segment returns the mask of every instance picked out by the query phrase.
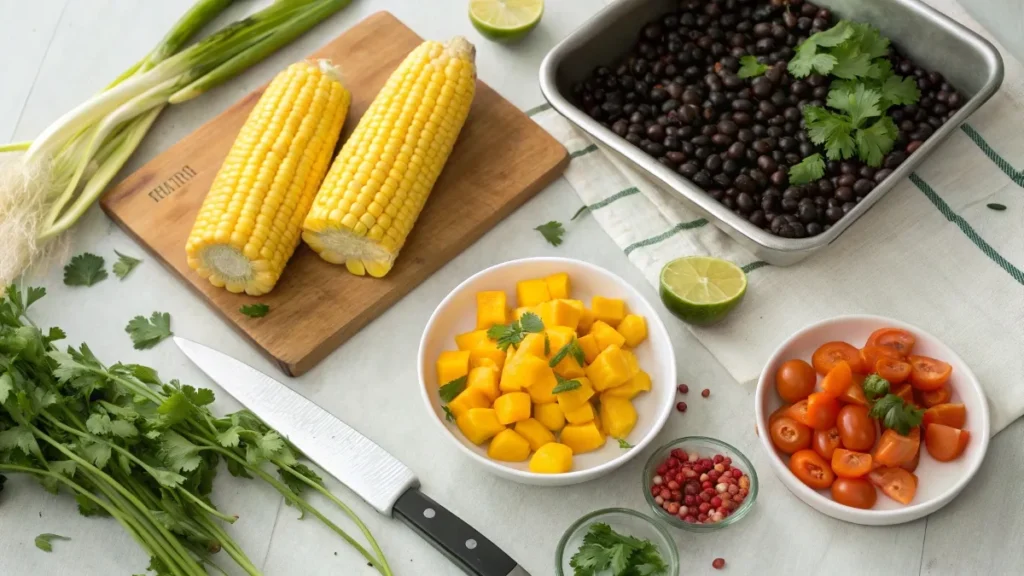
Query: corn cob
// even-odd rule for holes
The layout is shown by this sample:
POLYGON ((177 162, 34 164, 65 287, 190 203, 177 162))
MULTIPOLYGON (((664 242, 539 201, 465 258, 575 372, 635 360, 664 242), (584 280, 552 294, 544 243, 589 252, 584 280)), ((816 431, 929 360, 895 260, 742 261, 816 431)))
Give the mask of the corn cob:
POLYGON ((272 81, 249 116, 204 201, 186 245, 189 267, 216 286, 238 293, 243 291, 251 295, 263 295, 273 288, 299 242, 302 224, 327 169, 346 116, 351 99, 336 70, 328 61, 294 63, 272 81))
POLYGON ((423 207, 451 151, 468 114, 475 90, 475 49, 465 38, 456 37, 446 43, 427 41, 411 52, 389 79, 360 121, 333 163, 303 226, 303 240, 326 261, 346 266, 352 274, 381 277, 388 273, 423 207))

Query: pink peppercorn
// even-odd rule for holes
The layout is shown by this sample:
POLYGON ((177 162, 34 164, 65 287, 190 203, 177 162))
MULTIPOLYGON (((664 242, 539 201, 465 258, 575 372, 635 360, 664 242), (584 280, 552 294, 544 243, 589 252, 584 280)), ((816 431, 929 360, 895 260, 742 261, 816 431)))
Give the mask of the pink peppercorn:
POLYGON ((687 403, 681 401, 677 403, 676 407, 677 411, 681 412, 681 413, 686 411, 687 409, 687 403))
POLYGON ((706 398, 710 396, 710 390, 706 388, 701 392, 702 397, 706 398))
POLYGON ((677 389, 680 394, 684 394, 688 393, 688 386, 685 384, 682 384, 678 385, 677 389))
POLYGON ((725 565, 725 560, 722 558, 716 558, 715 560, 714 558, 712 565, 714 569, 722 569, 725 565))

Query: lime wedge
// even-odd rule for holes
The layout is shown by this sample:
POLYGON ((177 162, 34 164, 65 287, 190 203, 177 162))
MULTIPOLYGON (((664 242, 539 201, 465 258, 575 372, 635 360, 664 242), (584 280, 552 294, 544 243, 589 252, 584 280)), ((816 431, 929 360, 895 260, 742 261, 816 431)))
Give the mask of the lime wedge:
POLYGON ((746 275, 740 268, 731 262, 717 258, 701 256, 693 256, 676 259, 666 264, 660 273, 660 295, 663 302, 670 311, 684 321, 696 325, 708 325, 720 320, 739 304, 745 294, 747 285, 746 275))
POLYGON ((490 39, 508 41, 517 40, 523 37, 539 23, 544 10, 544 0, 470 0, 469 14, 472 23, 477 30, 490 39))

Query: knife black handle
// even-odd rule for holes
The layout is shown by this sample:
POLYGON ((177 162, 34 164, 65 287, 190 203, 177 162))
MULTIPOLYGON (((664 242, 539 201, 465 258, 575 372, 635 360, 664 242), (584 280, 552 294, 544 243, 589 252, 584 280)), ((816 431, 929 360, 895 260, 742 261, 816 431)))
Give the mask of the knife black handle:
POLYGON ((395 515, 471 576, 530 576, 515 561, 475 529, 415 488, 404 493, 396 502, 393 509, 395 515))

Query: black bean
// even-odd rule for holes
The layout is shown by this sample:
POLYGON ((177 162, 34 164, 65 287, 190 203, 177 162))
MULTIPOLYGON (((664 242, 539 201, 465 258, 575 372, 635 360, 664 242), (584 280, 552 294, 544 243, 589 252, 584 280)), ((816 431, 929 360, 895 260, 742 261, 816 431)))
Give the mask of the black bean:
POLYGON ((711 174, 717 174, 721 170, 722 164, 722 158, 715 154, 712 154, 706 158, 704 165, 705 170, 706 170, 711 174))
POLYGON ((811 223, 818 219, 818 210, 813 201, 809 203, 799 203, 797 217, 804 223, 811 223))
POLYGON ((712 149, 708 146, 702 146, 697 148, 695 155, 697 159, 702 161, 712 155, 712 149))
POLYGON ((811 155, 815 153, 816 151, 815 147, 809 142, 804 141, 799 144, 799 152, 801 156, 806 157, 811 155))
POLYGON ((852 187, 857 178, 855 174, 845 173, 838 178, 838 186, 843 187, 852 187))
POLYGON ((768 124, 771 126, 783 127, 783 132, 786 129, 782 126, 786 123, 784 116, 778 115, 769 119, 768 124))
POLYGON ((685 177, 692 179, 699 171, 700 169, 699 165, 693 161, 688 161, 679 166, 679 173, 685 177))
POLYGON ((732 101, 731 107, 734 111, 749 112, 753 111, 753 104, 750 100, 746 99, 739 98, 732 101))
POLYGON ((734 142, 728 147, 727 154, 729 158, 736 159, 741 159, 744 155, 746 150, 746 146, 741 142, 734 142))
POLYGON ((710 137, 712 142, 717 148, 727 148, 733 143, 733 139, 729 136, 721 133, 717 133, 710 137))
POLYGON ((760 99, 764 99, 770 97, 773 91, 773 87, 771 82, 763 76, 755 78, 751 86, 752 94, 760 99))
POLYGON ((665 157, 670 163, 674 165, 678 165, 686 160, 686 155, 681 152, 677 151, 668 151, 665 157))
POLYGON ((718 133, 717 126, 714 124, 709 124, 701 127, 701 133, 702 135, 710 137, 718 133))
POLYGON ((798 142, 794 138, 786 136, 779 139, 779 147, 782 151, 786 152, 790 152, 798 149, 798 142))
POLYGON ((815 236, 821 234, 823 230, 821 225, 817 222, 812 222, 807 224, 806 225, 806 230, 807 236, 815 236))
POLYGON ((635 145, 639 145, 642 140, 639 134, 630 132, 626 135, 625 139, 631 143, 635 145))
POLYGON ((736 136, 739 141, 746 143, 750 143, 754 141, 755 136, 752 130, 744 128, 745 129, 739 129, 736 136))
POLYGON ((717 130, 721 133, 730 136, 734 136, 738 134, 739 128, 736 122, 729 120, 721 120, 717 125, 717 130))
POLYGON ((644 147, 645 151, 649 154, 656 157, 664 154, 665 150, 663 145, 659 143, 653 142, 648 142, 644 147))
POLYGON ((874 183, 870 180, 865 178, 861 178, 855 182, 853 189, 857 196, 866 196, 874 187, 874 183))
POLYGON ((736 205, 740 212, 746 214, 751 212, 754 210, 755 206, 754 200, 750 194, 746 192, 740 192, 737 196, 736 201, 736 205))
POLYGON ((822 179, 817 182, 817 193, 822 196, 828 196, 832 194, 834 189, 832 183, 827 179, 822 179))
POLYGON ((760 155, 757 159, 757 164, 760 170, 764 171, 766 173, 775 173, 777 169, 777 164, 770 156, 766 155, 760 155))
POLYGON ((898 151, 893 151, 888 154, 885 158, 883 164, 884 168, 894 169, 904 162, 906 158, 906 153, 898 151))
POLYGON ((740 126, 749 126, 752 122, 752 117, 749 113, 745 112, 734 112, 731 120, 740 126))
POLYGON ((749 215, 748 219, 753 225, 763 228, 767 223, 767 221, 763 210, 755 210, 749 215))
POLYGON ((663 141, 663 145, 669 150, 676 151, 680 150, 681 146, 681 141, 677 137, 673 136, 666 136, 663 141))
POLYGON ((950 94, 946 103, 950 109, 954 110, 960 107, 963 102, 963 98, 958 92, 954 92, 950 94))
POLYGON ((741 173, 734 178, 733 185, 738 191, 753 194, 756 190, 757 187, 755 182, 749 175, 741 173))
POLYGON ((690 104, 685 104, 678 110, 677 114, 679 118, 684 124, 693 124, 700 116, 700 111, 696 105, 690 104))
POLYGON ((628 121, 624 119, 620 119, 615 122, 612 126, 612 130, 619 136, 626 136, 629 126, 628 121))
POLYGON ((784 170, 777 170, 771 174, 770 179, 772 185, 778 187, 782 187, 788 184, 788 173, 784 170))
POLYGON ((761 124, 756 124, 750 128, 756 138, 760 138, 767 135, 767 127, 761 124))
POLYGON ((853 200, 855 196, 854 191, 850 186, 841 186, 836 189, 835 194, 835 198, 843 202, 848 202, 853 200))
POLYGON ((906 149, 907 154, 912 154, 918 150, 923 143, 921 140, 913 140, 907 144, 906 149))
POLYGON ((883 169, 879 170, 875 173, 874 178, 873 178, 876 184, 879 184, 885 180, 894 170, 887 168, 883 169))
POLYGON ((694 175, 692 179, 695 184, 700 187, 705 189, 710 188, 713 184, 710 174, 705 171, 701 170, 694 175))
POLYGON ((841 209, 844 215, 848 213, 855 207, 856 207, 856 203, 852 202, 847 202, 842 205, 841 209))
POLYGON ((700 147, 704 147, 709 146, 711 142, 710 137, 703 135, 698 135, 691 138, 691 142, 696 146, 700 147))
POLYGON ((843 210, 840 208, 835 206, 831 206, 825 210, 825 214, 828 219, 829 220, 834 223, 841 219, 844 214, 843 210))
POLYGON ((739 173, 741 167, 738 161, 731 159, 724 160, 722 168, 725 173, 733 176, 739 173))
POLYGON ((665 113, 677 109, 680 105, 679 101, 670 98, 661 103, 660 110, 665 113))
POLYGON ((724 188, 728 188, 732 183, 732 177, 725 173, 719 173, 713 177, 714 183, 724 188))

